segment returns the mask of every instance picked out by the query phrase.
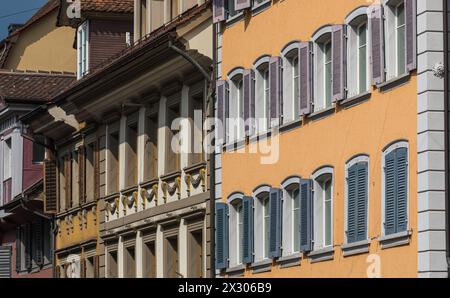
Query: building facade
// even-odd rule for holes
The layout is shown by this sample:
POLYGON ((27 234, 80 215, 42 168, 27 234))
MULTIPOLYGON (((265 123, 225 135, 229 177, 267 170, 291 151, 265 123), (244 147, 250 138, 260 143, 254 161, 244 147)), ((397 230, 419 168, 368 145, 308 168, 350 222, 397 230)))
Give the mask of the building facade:
POLYGON ((444 108, 446 100, 445 77, 438 69, 444 67, 444 14, 445 1, 398 0, 382 1, 319 1, 215 1, 214 20, 217 27, 217 99, 216 114, 222 124, 216 135, 223 140, 216 148, 216 230, 216 272, 219 276, 278 277, 447 277, 448 254, 445 192, 448 187, 446 171, 446 140, 444 108))

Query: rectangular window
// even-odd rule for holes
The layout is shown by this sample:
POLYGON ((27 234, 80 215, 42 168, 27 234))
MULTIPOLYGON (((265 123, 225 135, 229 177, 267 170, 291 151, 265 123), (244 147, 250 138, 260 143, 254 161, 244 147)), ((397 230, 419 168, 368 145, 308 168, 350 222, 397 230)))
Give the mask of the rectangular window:
POLYGON ((118 256, 117 251, 110 251, 109 253, 108 251, 107 266, 107 277, 110 278, 117 278, 118 276, 118 256))
POLYGON ((366 92, 368 88, 367 75, 367 24, 363 22, 358 28, 358 80, 359 90, 358 90, 360 94, 366 92))
POLYGON ((94 278, 95 276, 94 258, 92 257, 90 257, 85 259, 85 272, 84 276, 87 278, 94 278))
POLYGON ((137 123, 133 123, 128 125, 126 133, 126 139, 125 148, 126 156, 126 170, 125 175, 126 179, 125 188, 129 188, 137 185, 137 148, 138 130, 137 123))
POLYGON ((95 145, 92 143, 86 146, 86 148, 85 159, 86 159, 85 163, 86 169, 85 167, 86 177, 85 181, 86 185, 86 201, 89 202, 93 201, 95 192, 94 190, 95 186, 95 180, 98 177, 94 177, 95 173, 94 168, 94 157, 95 145))
POLYGON ((59 213, 66 209, 65 201, 66 203, 66 192, 65 187, 66 183, 65 178, 66 173, 65 172, 65 159, 60 157, 58 161, 58 204, 59 213))
POLYGON ((145 138, 146 138, 144 150, 144 164, 145 162, 144 171, 144 180, 149 181, 156 178, 158 174, 157 172, 158 166, 158 120, 157 115, 153 115, 155 116, 150 116, 146 117, 145 130, 145 138))
POLYGON ((156 258, 155 243, 156 242, 152 241, 144 244, 144 255, 143 253, 144 259, 144 277, 151 278, 156 278, 156 258))
POLYGON ((78 154, 77 150, 76 150, 72 152, 71 159, 72 157, 71 165, 72 169, 71 170, 71 203, 72 201, 71 207, 74 207, 78 205, 79 201, 79 171, 78 154))
POLYGON ((11 138, 4 140, 4 148, 3 157, 4 165, 3 174, 4 180, 11 178, 12 174, 12 142, 11 138))
POLYGON ((398 59, 397 62, 397 74, 398 76, 406 73, 406 32, 405 15, 404 4, 402 1, 396 8, 395 14, 396 16, 396 43, 397 55, 398 59))
POLYGON ((128 278, 135 278, 136 276, 136 271, 135 252, 135 247, 133 246, 131 247, 126 247, 124 251, 125 257, 124 255, 125 269, 125 277, 128 278))
POLYGON ((153 31, 157 29, 163 25, 164 23, 164 0, 151 0, 150 17, 151 27, 151 31, 153 31))
POLYGON ((166 164, 165 162, 166 168, 165 173, 167 174, 175 172, 180 170, 180 154, 179 141, 174 141, 177 136, 178 130, 172 129, 172 125, 176 119, 181 116, 180 111, 180 103, 171 106, 167 108, 167 120, 166 125, 167 129, 166 152, 166 164))
POLYGON ((45 141, 45 138, 41 136, 35 136, 35 138, 36 142, 33 142, 33 158, 32 162, 35 163, 41 163, 44 161, 45 155, 45 148, 43 145, 45 141))
POLYGON ((189 161, 190 165, 193 165, 203 161, 203 117, 204 113, 203 108, 203 94, 192 97, 192 101, 190 115, 190 121, 192 129, 191 136, 191 145, 190 157, 189 161))
POLYGON ((88 73, 89 53, 89 25, 88 20, 78 27, 77 32, 77 76, 79 80, 83 76, 88 73))
POLYGON ((300 250, 300 217, 300 202, 299 189, 297 188, 289 191, 289 196, 292 200, 292 207, 293 205, 292 212, 293 212, 292 216, 293 220, 292 225, 293 223, 292 230, 293 248, 293 252, 299 252, 300 250))
POLYGON ((165 264, 164 269, 165 272, 164 277, 169 278, 175 278, 179 277, 178 274, 179 270, 178 268, 179 264, 178 253, 178 238, 179 237, 175 236, 173 237, 169 237, 165 239, 165 264))
POLYGON ((189 246, 189 257, 188 264, 189 274, 189 278, 203 278, 203 264, 204 260, 203 247, 203 230, 198 230, 190 233, 189 246))
POLYGON ((108 134, 107 143, 107 193, 112 194, 117 193, 119 189, 119 166, 118 162, 119 154, 119 134, 118 131, 108 134))

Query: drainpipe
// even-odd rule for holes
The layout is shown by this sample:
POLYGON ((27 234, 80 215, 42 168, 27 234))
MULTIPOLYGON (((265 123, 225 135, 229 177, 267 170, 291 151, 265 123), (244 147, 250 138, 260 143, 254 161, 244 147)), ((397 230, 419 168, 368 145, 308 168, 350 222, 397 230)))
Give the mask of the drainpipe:
POLYGON ((444 67, 445 71, 444 78, 444 118, 445 160, 445 200, 446 228, 446 254, 447 260, 448 276, 450 273, 450 221, 449 217, 450 199, 449 189, 450 185, 450 177, 449 170, 450 172, 449 139, 449 94, 449 61, 448 44, 449 40, 448 35, 449 30, 448 17, 448 0, 443 0, 443 7, 444 41, 444 67))
MULTIPOLYGON (((210 277, 215 278, 215 258, 214 254, 215 248, 215 230, 214 226, 215 220, 215 157, 214 152, 216 151, 212 149, 212 153, 208 153, 209 163, 209 172, 210 180, 209 178, 210 201, 210 248, 210 277)), ((214 116, 215 81, 214 76, 214 71, 210 72, 206 71, 200 64, 185 51, 177 47, 170 40, 169 44, 169 48, 173 50, 188 61, 190 63, 202 74, 208 85, 208 92, 206 100, 206 109, 207 113, 206 118, 213 118, 214 116)), ((213 29, 213 40, 215 44, 215 29, 213 29)), ((215 61, 215 49, 214 54, 213 61, 215 61)), ((212 28, 215 28, 214 24, 212 28)))

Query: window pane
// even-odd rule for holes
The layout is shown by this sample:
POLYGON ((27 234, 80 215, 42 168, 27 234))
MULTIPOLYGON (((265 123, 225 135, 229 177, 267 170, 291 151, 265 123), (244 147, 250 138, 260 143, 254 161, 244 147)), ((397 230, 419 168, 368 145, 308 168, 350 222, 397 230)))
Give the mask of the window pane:
POLYGON ((243 243, 244 232, 243 225, 243 209, 242 205, 238 205, 240 206, 237 206, 238 220, 238 240, 239 258, 238 256, 239 263, 242 263, 243 261, 243 248, 244 250, 243 243))
POLYGON ((297 253, 300 249, 300 244, 299 233, 300 225, 299 227, 300 220, 299 215, 300 217, 299 207, 300 203, 299 196, 299 189, 296 189, 292 191, 290 195, 293 201, 293 213, 294 213, 292 217, 293 219, 293 251, 297 253))
POLYGON ((293 119, 291 120, 295 120, 298 116, 299 108, 299 66, 298 59, 299 58, 295 57, 292 62, 293 72, 293 106, 293 119))
POLYGON ((360 26, 358 30, 359 42, 358 49, 358 56, 359 70, 358 68, 359 76, 359 93, 362 93, 367 91, 367 27, 365 23, 364 25, 360 26))
POLYGON ((331 89, 332 71, 331 58, 332 60, 331 53, 331 43, 329 42, 324 46, 324 50, 325 74, 324 82, 325 90, 325 107, 330 107, 331 105, 331 96, 332 98, 331 89))
POLYGON ((325 246, 329 246, 331 245, 332 233, 332 204, 331 198, 332 200, 331 185, 331 180, 328 180, 325 184, 325 236, 325 246))
POLYGON ((264 257, 267 258, 269 257, 269 232, 270 234, 269 223, 270 218, 269 213, 269 199, 267 198, 263 201, 264 215, 264 257))
POLYGON ((397 64, 397 75, 400 75, 406 73, 406 43, 405 28, 405 24, 404 5, 402 4, 397 7, 396 15, 397 13, 397 55, 398 59, 397 64))

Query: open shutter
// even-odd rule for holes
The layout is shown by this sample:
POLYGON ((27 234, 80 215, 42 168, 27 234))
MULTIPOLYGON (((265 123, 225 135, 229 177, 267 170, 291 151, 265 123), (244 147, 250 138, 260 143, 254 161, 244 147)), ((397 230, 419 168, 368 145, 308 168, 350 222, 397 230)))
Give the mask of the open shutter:
POLYGON ((370 7, 369 15, 371 31, 371 56, 372 78, 372 84, 377 85, 383 83, 385 80, 385 70, 384 47, 384 28, 383 7, 380 5, 374 5, 370 7))
POLYGON ((228 205, 225 203, 216 203, 216 269, 224 269, 228 267, 228 254, 229 250, 228 243, 228 205))
POLYGON ((226 123, 228 112, 228 83, 224 80, 217 80, 217 88, 216 92, 217 96, 217 117, 221 124, 221 126, 216 124, 217 129, 221 127, 223 129, 218 131, 218 139, 222 139, 224 144, 228 143, 227 142, 227 130, 226 123))
POLYGON ((216 23, 223 21, 226 19, 225 8, 225 0, 213 0, 213 22, 216 23))
POLYGON ((367 215, 368 193, 368 168, 367 163, 359 163, 357 170, 357 182, 358 180, 357 187, 357 232, 356 241, 361 241, 367 239, 367 215))
POLYGON ((280 118, 281 86, 281 61, 280 57, 271 57, 269 63, 269 74, 270 102, 269 112, 270 118, 270 127, 278 126, 280 118))
POLYGON ((245 128, 246 136, 252 136, 255 130, 255 74, 253 70, 244 70, 243 78, 244 98, 244 114, 245 128))
POLYGON ((397 206, 396 215, 397 220, 396 227, 396 232, 401 232, 407 230, 407 219, 408 221, 407 213, 407 189, 408 185, 407 180, 408 175, 407 171, 408 167, 407 160, 407 148, 400 148, 396 150, 396 190, 397 198, 396 202, 397 206))
MULTIPOLYGON (((85 163, 86 159, 85 158, 86 149, 83 145, 79 147, 78 148, 78 165, 79 169, 78 176, 79 196, 79 200, 80 204, 84 204, 86 201, 86 197, 85 184, 86 186, 85 163)), ((91 179, 93 178, 92 176, 91 179)))
POLYGON ((385 234, 388 235, 395 233, 396 223, 395 225, 396 211, 395 213, 396 205, 396 183, 395 179, 396 174, 395 159, 395 150, 386 155, 385 160, 384 170, 385 174, 385 203, 385 215, 384 224, 385 234))
POLYGON ((407 70, 410 71, 415 70, 417 66, 416 60, 417 58, 417 44, 416 40, 417 36, 416 31, 417 31, 417 27, 416 0, 405 0, 405 12, 406 34, 406 58, 407 70))
POLYGON ((32 227, 33 233, 32 237, 34 240, 32 244, 33 250, 34 248, 34 253, 33 258, 35 262, 38 266, 42 266, 43 264, 43 221, 41 220, 39 221, 34 223, 32 227))
POLYGON ((276 258, 281 256, 281 189, 270 189, 269 208, 269 258, 276 258))
POLYGON ((299 48, 299 64, 300 69, 299 84, 300 90, 299 94, 300 98, 300 115, 307 115, 311 113, 312 97, 312 60, 311 56, 312 42, 301 42, 299 48))
POLYGON ((243 222, 243 228, 244 232, 243 239, 243 264, 253 263, 253 197, 243 197, 243 213, 244 217, 243 222))
POLYGON ((32 266, 32 254, 31 247, 32 249, 31 238, 31 224, 27 223, 24 228, 25 228, 24 238, 25 246, 25 268, 28 270, 30 270, 32 266))
POLYGON ((313 223, 312 212, 313 208, 312 193, 312 180, 306 179, 302 179, 300 182, 300 250, 303 252, 308 252, 312 250, 312 241, 313 223))
POLYGON ((346 58, 345 49, 346 48, 345 41, 345 25, 333 25, 332 28, 332 83, 333 97, 333 101, 338 101, 344 99, 345 95, 345 62, 346 58))
POLYGON ((11 270, 12 262, 12 247, 10 246, 0 246, 0 279, 3 278, 11 278, 12 268, 11 270))
POLYGON ((57 211, 57 169, 55 160, 44 160, 44 193, 45 197, 44 202, 44 212, 48 214, 55 214, 57 211))
POLYGON ((356 242, 357 236, 357 219, 356 221, 357 213, 357 177, 358 163, 348 169, 347 186, 347 232, 346 230, 347 238, 348 243, 356 242))
POLYGON ((251 7, 251 0, 234 0, 235 4, 235 7, 236 11, 237 11, 249 8, 251 7))

